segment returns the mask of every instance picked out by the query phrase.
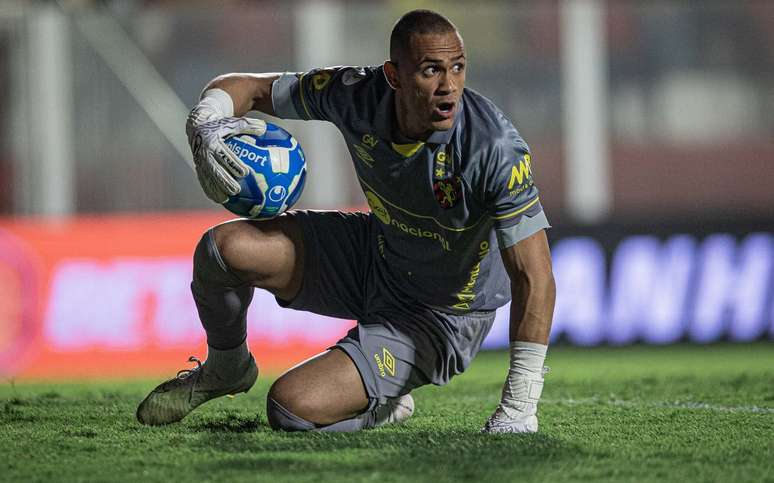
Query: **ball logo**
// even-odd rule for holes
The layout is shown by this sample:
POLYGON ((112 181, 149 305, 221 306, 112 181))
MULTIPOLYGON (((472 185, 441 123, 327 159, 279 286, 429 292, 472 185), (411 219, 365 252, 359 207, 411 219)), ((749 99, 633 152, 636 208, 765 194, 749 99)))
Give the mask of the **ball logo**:
POLYGON ((389 225, 391 221, 391 217, 389 213, 383 203, 376 194, 370 191, 366 191, 367 202, 372 212, 376 215, 379 220, 385 224, 389 225))
POLYGON ((249 148, 239 144, 233 140, 226 143, 229 149, 236 154, 239 159, 243 161, 247 161, 260 164, 260 166, 264 166, 264 163, 269 159, 265 156, 262 156, 253 150, 249 148))
POLYGON ((268 123, 265 134, 261 136, 250 133, 244 133, 231 137, 227 143, 245 166, 248 175, 239 179, 241 189, 239 195, 231 197, 223 205, 230 211, 238 215, 256 219, 267 219, 272 218, 292 207, 299 198, 306 178, 306 163, 301 146, 292 135, 277 125, 268 123))
POLYGON ((285 187, 279 185, 273 187, 269 192, 268 196, 271 201, 278 202, 284 199, 287 193, 285 187))

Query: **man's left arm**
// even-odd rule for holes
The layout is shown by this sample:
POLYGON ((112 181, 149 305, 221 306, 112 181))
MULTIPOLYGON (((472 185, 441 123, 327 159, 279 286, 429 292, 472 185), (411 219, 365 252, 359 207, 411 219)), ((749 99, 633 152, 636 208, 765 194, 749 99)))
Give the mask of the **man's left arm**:
POLYGON ((543 388, 544 362, 547 350, 556 293, 549 248, 545 231, 542 229, 513 245, 501 250, 501 256, 511 282, 510 337, 510 365, 508 375, 503 387, 500 403, 483 428, 481 432, 498 433, 515 433, 536 432, 538 428, 537 415, 537 405, 543 388))
POLYGON ((548 344, 556 292, 552 269, 551 257, 545 230, 540 230, 527 238, 501 251, 502 259, 511 282, 511 301, 509 336, 510 342, 525 342, 544 345, 548 344))

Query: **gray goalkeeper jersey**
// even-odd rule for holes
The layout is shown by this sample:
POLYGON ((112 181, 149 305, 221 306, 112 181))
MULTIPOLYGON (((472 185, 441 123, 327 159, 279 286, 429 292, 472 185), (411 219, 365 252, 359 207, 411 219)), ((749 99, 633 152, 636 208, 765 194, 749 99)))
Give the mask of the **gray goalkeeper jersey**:
POLYGON ((334 123, 343 135, 352 157, 356 174, 373 215, 371 219, 375 226, 371 249, 375 250, 376 270, 380 279, 400 303, 416 303, 449 313, 496 309, 510 300, 510 284, 497 247, 504 249, 549 226, 539 201, 538 190, 533 181, 531 158, 528 147, 512 124, 490 100, 470 89, 464 90, 452 130, 434 132, 425 142, 398 145, 393 139, 394 93, 385 78, 382 67, 373 67, 335 67, 315 70, 301 74, 285 74, 274 83, 272 91, 273 106, 277 116, 288 119, 323 120, 334 123))

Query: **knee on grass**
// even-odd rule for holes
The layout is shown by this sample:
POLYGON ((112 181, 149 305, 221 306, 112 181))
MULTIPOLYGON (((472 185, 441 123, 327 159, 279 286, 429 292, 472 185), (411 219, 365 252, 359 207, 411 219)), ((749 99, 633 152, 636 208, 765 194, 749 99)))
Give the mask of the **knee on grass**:
POLYGON ((316 424, 294 413, 275 399, 270 395, 267 399, 267 415, 270 426, 275 430, 292 431, 310 431, 333 432, 354 432, 372 428, 375 426, 375 410, 367 411, 357 416, 325 425, 316 424))
POLYGON ((267 398, 267 417, 270 425, 274 430, 298 431, 321 430, 346 418, 346 415, 337 414, 337 403, 311 390, 308 385, 291 376, 285 375, 276 380, 270 389, 267 398))
POLYGON ((316 428, 315 424, 295 414, 281 404, 270 395, 267 398, 267 417, 271 428, 275 430, 294 431, 309 431, 316 428))
POLYGON ((308 431, 316 428, 322 420, 318 419, 324 408, 313 398, 307 396, 305 389, 284 377, 280 377, 270 388, 267 398, 267 416, 270 425, 274 430, 297 431, 308 431))

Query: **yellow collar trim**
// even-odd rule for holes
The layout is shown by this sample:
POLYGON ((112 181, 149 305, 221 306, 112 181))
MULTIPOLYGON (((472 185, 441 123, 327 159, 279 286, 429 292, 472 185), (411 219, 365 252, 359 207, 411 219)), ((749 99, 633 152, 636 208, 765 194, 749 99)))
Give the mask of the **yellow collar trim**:
POLYGON ((417 142, 419 143, 401 144, 391 143, 393 149, 404 157, 408 158, 416 154, 418 150, 422 148, 426 144, 423 142, 417 142))

